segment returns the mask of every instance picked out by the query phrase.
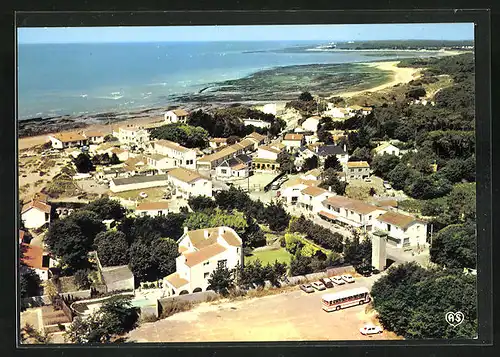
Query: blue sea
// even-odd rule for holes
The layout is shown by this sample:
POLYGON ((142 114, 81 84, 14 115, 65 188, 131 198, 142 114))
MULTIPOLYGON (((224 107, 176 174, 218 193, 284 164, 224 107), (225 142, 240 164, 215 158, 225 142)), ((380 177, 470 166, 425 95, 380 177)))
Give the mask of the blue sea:
POLYGON ((21 44, 18 48, 18 119, 64 115, 77 115, 110 111, 123 111, 171 105, 176 95, 194 93, 211 84, 231 79, 236 79, 250 75, 258 71, 279 66, 365 62, 421 55, 416 53, 395 53, 378 57, 377 52, 354 51, 336 52, 307 50, 322 44, 310 42, 181 42, 145 43, 67 44, 21 44))

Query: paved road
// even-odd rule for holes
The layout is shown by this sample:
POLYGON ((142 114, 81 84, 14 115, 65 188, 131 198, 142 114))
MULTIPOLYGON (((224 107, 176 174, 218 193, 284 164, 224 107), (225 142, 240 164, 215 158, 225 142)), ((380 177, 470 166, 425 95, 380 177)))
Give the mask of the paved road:
MULTIPOLYGON (((177 314, 158 322, 143 324, 128 335, 131 341, 142 342, 197 342, 220 341, 272 341, 303 340, 354 340, 377 339, 395 339, 394 335, 387 333, 370 337, 364 336, 359 333, 359 329, 364 323, 373 322, 373 315, 365 312, 367 306, 356 306, 336 312, 327 313, 321 309, 321 297, 324 292, 317 292, 309 294, 303 292, 297 288, 282 294, 232 302, 226 302, 204 303, 190 311, 177 314)), ((362 286, 370 287, 379 276, 367 278, 359 278, 355 283, 328 289, 328 292, 340 291, 362 286)))

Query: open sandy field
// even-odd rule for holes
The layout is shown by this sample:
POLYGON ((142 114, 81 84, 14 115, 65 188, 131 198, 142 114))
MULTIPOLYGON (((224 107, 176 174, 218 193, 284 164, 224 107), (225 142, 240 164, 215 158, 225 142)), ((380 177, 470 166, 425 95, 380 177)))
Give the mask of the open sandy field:
MULTIPOLYGON (((176 314, 168 318, 152 323, 146 323, 129 333, 130 341, 141 342, 170 342, 263 341, 295 341, 314 340, 318 341, 337 340, 376 340, 399 339, 394 334, 385 332, 379 335, 367 336, 360 335, 359 329, 366 323, 377 322, 372 312, 366 313, 366 305, 352 307, 336 312, 327 313, 321 309, 321 296, 324 292, 316 292, 307 294, 297 288, 288 292, 276 295, 230 302, 202 303, 190 311, 176 314)), ((354 284, 334 287, 325 292, 340 291, 362 286, 372 286, 373 278, 359 278, 354 284)))

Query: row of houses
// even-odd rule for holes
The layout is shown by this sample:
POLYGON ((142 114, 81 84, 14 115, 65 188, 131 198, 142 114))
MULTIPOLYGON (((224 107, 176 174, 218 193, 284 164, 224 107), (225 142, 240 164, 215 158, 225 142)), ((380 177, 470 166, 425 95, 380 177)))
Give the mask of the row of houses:
POLYGON ((423 221, 412 216, 395 211, 398 202, 391 200, 381 200, 374 204, 337 195, 329 190, 318 187, 321 181, 321 170, 315 169, 304 174, 299 178, 286 182, 278 193, 280 200, 289 206, 296 206, 307 212, 318 215, 324 220, 366 232, 371 232, 379 230, 387 232, 388 238, 393 244, 399 247, 408 245, 412 246, 425 245, 427 237, 427 224, 423 221))

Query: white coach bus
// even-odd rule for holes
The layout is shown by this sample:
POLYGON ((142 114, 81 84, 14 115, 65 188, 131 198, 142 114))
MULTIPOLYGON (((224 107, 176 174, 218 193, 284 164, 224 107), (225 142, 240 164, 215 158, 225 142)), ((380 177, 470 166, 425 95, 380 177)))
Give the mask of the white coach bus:
POLYGON ((322 296, 322 309, 328 312, 339 310, 348 307, 356 305, 360 305, 371 302, 371 299, 368 288, 362 287, 360 288, 352 289, 336 293, 326 294, 322 296))

